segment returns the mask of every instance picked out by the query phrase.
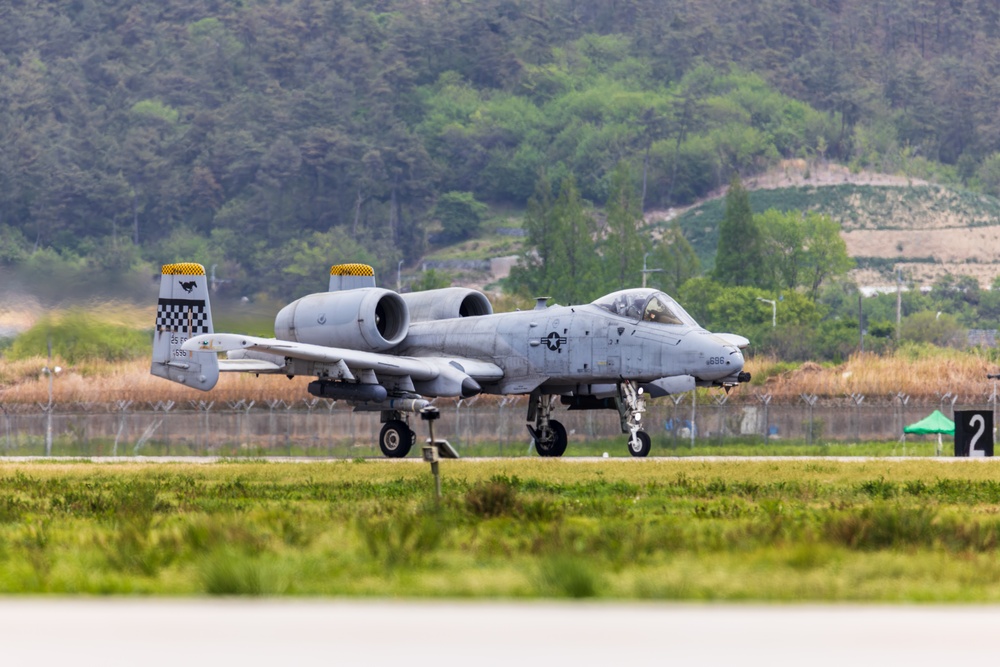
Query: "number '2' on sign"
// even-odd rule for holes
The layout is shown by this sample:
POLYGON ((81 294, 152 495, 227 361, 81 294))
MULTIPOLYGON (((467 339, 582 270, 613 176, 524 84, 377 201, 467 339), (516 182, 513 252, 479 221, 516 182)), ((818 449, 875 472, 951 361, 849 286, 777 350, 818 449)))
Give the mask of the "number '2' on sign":
POLYGON ((955 457, 992 457, 994 453, 994 429, 993 412, 989 410, 956 410, 954 414, 955 418, 955 457))

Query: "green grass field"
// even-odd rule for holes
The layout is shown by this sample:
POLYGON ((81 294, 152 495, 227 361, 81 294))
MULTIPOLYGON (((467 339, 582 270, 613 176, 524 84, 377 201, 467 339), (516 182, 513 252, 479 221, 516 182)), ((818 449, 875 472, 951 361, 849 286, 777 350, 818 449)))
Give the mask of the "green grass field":
MULTIPOLYGON (((249 443, 226 438, 198 439, 177 439, 172 442, 152 438, 137 446, 134 442, 122 442, 116 447, 111 437, 79 437, 80 427, 53 439, 52 455, 64 457, 147 456, 221 456, 236 458, 257 457, 382 458, 376 442, 359 443, 347 436, 337 441, 323 441, 300 438, 285 441, 282 437, 260 437, 249 443)), ((728 436, 724 438, 699 439, 692 445, 689 440, 681 437, 655 439, 650 453, 651 457, 732 456, 759 457, 785 456, 834 457, 934 457, 938 451, 935 436, 910 436, 907 440, 846 442, 819 439, 811 444, 802 440, 772 439, 766 442, 759 436, 728 436)), ((537 453, 526 436, 502 441, 465 441, 455 438, 453 442, 461 457, 537 458, 537 453)), ((631 458, 624 436, 590 440, 572 439, 564 457, 602 457, 605 453, 611 458, 631 458)), ((4 456, 42 456, 45 452, 45 437, 23 435, 7 438, 0 432, 0 462, 4 456)), ((942 443, 942 454, 949 457, 955 448, 950 437, 942 443)), ((420 449, 416 445, 409 454, 409 458, 420 458, 420 449)))
POLYGON ((523 459, 485 462, 443 461, 443 500, 435 503, 429 466, 416 462, 358 460, 309 464, 267 463, 250 461, 198 464, 5 463, 0 468, 0 593, 237 595, 718 600, 1000 601, 1000 562, 994 557, 1000 537, 1000 469, 990 461, 745 461, 623 460, 591 461, 523 459))

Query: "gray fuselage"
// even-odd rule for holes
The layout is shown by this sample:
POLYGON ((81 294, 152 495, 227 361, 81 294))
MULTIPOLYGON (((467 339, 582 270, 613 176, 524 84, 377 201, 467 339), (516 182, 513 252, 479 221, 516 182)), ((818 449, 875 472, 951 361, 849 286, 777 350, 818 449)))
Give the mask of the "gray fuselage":
POLYGON ((543 378, 546 387, 615 383, 623 378, 640 382, 648 382, 671 376, 689 375, 703 381, 719 380, 742 371, 744 359, 737 347, 697 326, 652 322, 616 315, 592 304, 578 306, 564 306, 475 317, 412 323, 405 338, 391 353, 409 356, 440 356, 445 349, 448 356, 492 362, 504 370, 504 380, 494 385, 483 385, 484 391, 491 393, 520 393, 518 386, 523 382, 543 378))

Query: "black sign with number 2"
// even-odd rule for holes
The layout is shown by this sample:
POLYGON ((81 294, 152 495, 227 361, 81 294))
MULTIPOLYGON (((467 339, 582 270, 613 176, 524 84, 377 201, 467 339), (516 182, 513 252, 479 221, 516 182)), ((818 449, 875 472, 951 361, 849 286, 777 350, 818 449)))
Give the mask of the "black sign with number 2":
POLYGON ((994 453, 994 429, 993 412, 989 410, 956 410, 954 414, 955 420, 955 457, 992 457, 994 453))

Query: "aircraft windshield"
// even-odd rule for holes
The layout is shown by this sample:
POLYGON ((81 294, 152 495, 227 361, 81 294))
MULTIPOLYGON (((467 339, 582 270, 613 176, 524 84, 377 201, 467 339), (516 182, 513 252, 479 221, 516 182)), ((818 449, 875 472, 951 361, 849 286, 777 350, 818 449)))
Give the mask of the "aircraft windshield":
POLYGON ((617 292, 597 300, 594 304, 615 314, 632 319, 675 325, 698 326, 694 319, 673 299, 664 293, 650 289, 638 289, 617 292))
POLYGON ((659 322, 676 325, 695 325, 695 322, 678 303, 666 295, 661 293, 650 297, 646 303, 643 315, 643 321, 659 322))

